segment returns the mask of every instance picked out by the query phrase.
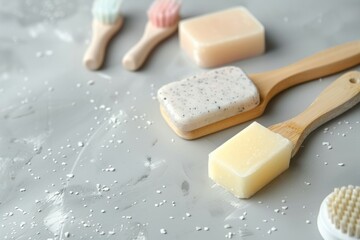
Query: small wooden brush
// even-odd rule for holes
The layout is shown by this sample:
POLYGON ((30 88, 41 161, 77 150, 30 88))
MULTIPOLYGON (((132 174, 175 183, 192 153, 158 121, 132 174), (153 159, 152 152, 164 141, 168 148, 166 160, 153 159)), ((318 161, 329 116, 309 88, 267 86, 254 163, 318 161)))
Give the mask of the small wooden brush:
POLYGON ((135 71, 139 69, 143 64, 148 56, 155 46, 175 32, 178 26, 180 6, 180 2, 176 0, 155 0, 148 12, 148 16, 149 20, 146 25, 144 33, 142 37, 138 43, 127 52, 122 61, 124 67, 128 70, 135 71))
POLYGON ((93 5, 92 12, 94 18, 92 25, 92 38, 89 46, 85 54, 83 61, 84 65, 90 70, 96 70, 100 68, 103 64, 106 52, 106 49, 110 41, 114 36, 121 28, 123 24, 123 18, 120 14, 120 8, 122 0, 95 0, 93 5))

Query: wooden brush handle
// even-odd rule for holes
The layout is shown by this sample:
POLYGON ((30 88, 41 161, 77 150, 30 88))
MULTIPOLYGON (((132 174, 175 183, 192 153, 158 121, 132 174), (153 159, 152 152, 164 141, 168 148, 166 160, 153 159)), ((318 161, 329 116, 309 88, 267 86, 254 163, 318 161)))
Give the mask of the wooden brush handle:
POLYGON ((137 44, 128 51, 123 58, 122 63, 126 70, 135 71, 141 67, 155 46, 159 44, 163 40, 169 36, 177 29, 177 25, 171 26, 173 27, 162 28, 154 26, 151 22, 148 22, 145 28, 144 34, 137 44))
POLYGON ((258 87, 261 97, 264 97, 263 101, 269 101, 274 96, 280 92, 295 85, 308 81, 327 76, 354 66, 360 64, 360 41, 355 41, 333 47, 315 54, 288 66, 275 70, 258 74, 251 75, 250 77, 258 87))
POLYGON ((92 38, 89 46, 85 54, 83 61, 84 65, 90 70, 96 70, 100 68, 103 64, 107 47, 110 41, 114 35, 118 32, 121 27, 123 23, 123 18, 119 18, 114 24, 103 24, 94 19, 92 26, 92 38))
POLYGON ((293 145, 293 149, 292 156, 296 154, 304 139, 316 128, 346 111, 360 102, 360 72, 353 71, 345 74, 339 78, 325 89, 304 112, 293 118, 285 122, 274 125, 269 128, 273 131, 278 133, 292 141, 293 145))

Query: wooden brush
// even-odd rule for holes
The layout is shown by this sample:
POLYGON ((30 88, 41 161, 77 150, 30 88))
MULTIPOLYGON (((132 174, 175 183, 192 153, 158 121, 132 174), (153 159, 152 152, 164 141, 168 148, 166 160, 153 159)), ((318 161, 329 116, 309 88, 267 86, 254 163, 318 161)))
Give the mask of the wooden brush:
POLYGON ((360 102, 360 72, 349 72, 338 79, 325 89, 305 111, 290 120, 266 128, 255 122, 253 123, 229 140, 209 154, 209 177, 239 198, 248 198, 250 197, 289 167, 290 159, 296 154, 304 140, 311 132, 326 122, 348 110, 360 102))
MULTIPOLYGON (((170 83, 160 88, 158 92, 158 98, 162 115, 168 124, 176 134, 185 139, 195 139, 225 129, 261 116, 272 98, 281 92, 293 86, 312 80, 327 76, 357 65, 360 63, 360 41, 356 41, 334 47, 323 51, 288 66, 275 70, 262 73, 241 76, 242 70, 236 67, 231 68, 237 68, 238 76, 224 73, 221 76, 219 69, 225 72, 225 68, 212 70, 207 73, 192 76, 180 81, 170 83), (238 95, 244 95, 241 89, 235 91, 233 90, 246 80, 245 87, 250 86, 249 81, 255 86, 245 88, 252 93, 253 103, 258 103, 251 107, 247 106, 249 102, 238 98, 238 95), (257 89, 257 94, 252 91, 253 88, 257 89), (215 95, 216 90, 219 94, 215 95), (224 101, 227 97, 228 101, 224 101)), ((226 71, 234 73, 228 66, 226 71)))
POLYGON ((127 52, 123 58, 122 62, 124 67, 128 70, 135 71, 139 69, 143 64, 150 53, 155 47, 155 46, 175 32, 178 26, 180 6, 180 2, 176 0, 155 0, 148 12, 148 16, 149 20, 146 25, 144 33, 142 37, 138 43, 127 52))
POLYGON ((93 5, 92 12, 94 18, 92 24, 92 38, 89 46, 85 54, 83 61, 84 65, 90 70, 96 70, 100 68, 103 64, 106 52, 107 47, 110 41, 121 28, 123 24, 123 18, 120 14, 120 8, 122 0, 95 0, 93 5))

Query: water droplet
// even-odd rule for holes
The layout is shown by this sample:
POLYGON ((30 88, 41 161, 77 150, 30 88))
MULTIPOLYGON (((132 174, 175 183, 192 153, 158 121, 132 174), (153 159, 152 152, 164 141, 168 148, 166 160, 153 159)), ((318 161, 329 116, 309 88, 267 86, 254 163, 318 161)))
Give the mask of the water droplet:
POLYGON ((225 236, 226 238, 230 239, 234 238, 232 237, 235 236, 235 233, 231 232, 228 232, 225 236))
POLYGON ((53 51, 51 50, 46 50, 45 53, 46 56, 52 56, 53 55, 53 51))
POLYGON ((75 175, 71 173, 66 175, 68 179, 71 179, 75 177, 75 175))
POLYGON ((231 228, 231 225, 230 224, 226 224, 225 223, 224 228, 227 229, 231 228))
POLYGON ((95 84, 94 80, 90 80, 86 83, 90 86, 91 86, 95 84))
POLYGON ((272 231, 277 231, 277 228, 276 227, 272 227, 271 230, 272 231))
POLYGON ((39 58, 43 57, 43 53, 41 51, 37 51, 39 52, 36 52, 35 56, 38 58, 39 58))

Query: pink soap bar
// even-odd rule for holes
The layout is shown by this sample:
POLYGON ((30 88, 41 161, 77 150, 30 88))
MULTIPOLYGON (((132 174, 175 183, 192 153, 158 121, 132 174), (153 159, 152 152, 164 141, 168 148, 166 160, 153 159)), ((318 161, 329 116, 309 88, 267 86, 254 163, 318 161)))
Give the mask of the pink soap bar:
POLYGON ((263 53, 265 49, 265 31, 263 26, 245 7, 237 7, 181 21, 179 27, 179 35, 181 48, 201 67, 217 67, 238 60, 255 56, 263 53))

